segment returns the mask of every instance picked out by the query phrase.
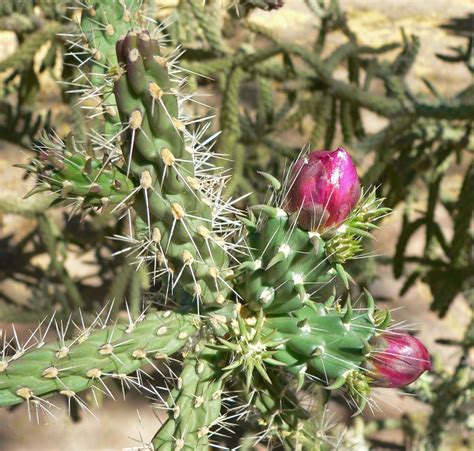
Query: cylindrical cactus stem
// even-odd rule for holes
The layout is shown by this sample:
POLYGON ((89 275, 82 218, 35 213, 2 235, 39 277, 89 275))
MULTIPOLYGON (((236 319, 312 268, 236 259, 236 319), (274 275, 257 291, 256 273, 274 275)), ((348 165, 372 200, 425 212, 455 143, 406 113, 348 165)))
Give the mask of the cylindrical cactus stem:
POLYGON ((178 87, 170 78, 170 71, 175 70, 170 62, 161 56, 158 42, 145 31, 138 32, 132 31, 124 39, 117 42, 117 56, 125 70, 116 81, 114 90, 121 119, 124 124, 129 124, 125 128, 126 140, 123 146, 123 152, 127 165, 127 171, 139 181, 142 190, 136 197, 134 208, 147 226, 147 233, 154 241, 151 258, 155 261, 156 274, 167 273, 171 287, 178 284, 199 302, 209 305, 219 305, 225 301, 230 291, 226 278, 230 275, 227 244, 215 234, 216 215, 220 213, 219 196, 204 191, 196 175, 193 154, 192 137, 181 120, 178 105, 178 87))
POLYGON ((117 41, 141 22, 140 3, 134 0, 86 0, 82 13, 80 27, 91 53, 90 66, 87 77, 91 85, 91 91, 84 96, 85 100, 90 98, 92 93, 101 95, 101 100, 97 105, 97 109, 101 109, 104 120, 104 133, 108 136, 114 136, 120 131, 121 127, 120 119, 116 108, 114 95, 112 91, 113 86, 110 82, 110 75, 118 69, 118 65, 115 47, 117 41))
POLYGON ((365 363, 371 352, 369 342, 378 331, 389 325, 374 319, 373 300, 369 297, 367 309, 354 311, 349 298, 346 303, 343 309, 337 304, 306 306, 294 312, 291 318, 285 317, 270 317, 265 326, 278 331, 274 335, 274 339, 284 341, 283 345, 274 353, 273 358, 286 364, 285 369, 297 377, 300 387, 305 382, 306 378, 329 388, 339 388, 345 385, 351 392, 355 376, 360 380, 360 386, 364 383, 364 392, 357 397, 357 402, 363 402, 362 398, 368 396, 370 379, 368 372, 365 368, 365 363))
MULTIPOLYGON (((255 383, 252 392, 246 395, 246 400, 251 410, 258 419, 259 427, 265 431, 266 442, 270 449, 279 444, 286 450, 314 451, 320 449, 322 434, 322 429, 318 423, 321 418, 311 418, 311 413, 302 406, 294 390, 282 383, 282 375, 277 373, 272 375, 272 385, 255 383)), ((252 415, 249 419, 256 419, 252 415)))
POLYGON ((103 326, 99 318, 89 327, 78 328, 76 337, 68 341, 63 340, 50 344, 45 344, 41 337, 32 337, 27 343, 36 343, 19 349, 11 356, 7 355, 8 348, 0 357, 0 407, 18 404, 24 401, 41 402, 42 398, 58 393, 69 398, 76 397, 79 392, 94 386, 105 388, 104 379, 111 377, 126 382, 128 374, 151 363, 155 359, 162 359, 182 349, 196 332, 199 323, 195 315, 161 311, 142 316, 134 322, 127 324, 117 324, 107 327, 103 326))
MULTIPOLYGON (((354 309, 349 297, 342 308, 333 295, 325 304, 308 303, 301 308, 286 314, 273 314, 265 316, 262 309, 257 314, 239 304, 235 307, 233 317, 222 309, 211 323, 216 328, 217 344, 208 345, 227 354, 228 362, 223 371, 237 374, 245 379, 246 390, 250 392, 256 377, 260 377, 270 385, 274 384, 274 378, 269 377, 270 371, 273 375, 275 367, 281 367, 285 373, 295 376, 299 388, 310 381, 331 390, 343 387, 347 389, 355 403, 363 407, 370 392, 373 372, 369 363, 378 356, 380 351, 371 345, 375 336, 388 327, 391 318, 387 311, 375 311, 374 299, 367 293, 367 307, 362 309, 354 309)), ((428 367, 420 367, 417 376, 428 367)))
POLYGON ((202 340, 196 344, 194 350, 185 357, 183 370, 178 380, 178 385, 170 394, 167 406, 168 417, 152 441, 155 450, 206 450, 212 442, 212 433, 218 426, 221 416, 222 393, 224 380, 218 367, 219 352, 205 347, 206 341, 202 340))

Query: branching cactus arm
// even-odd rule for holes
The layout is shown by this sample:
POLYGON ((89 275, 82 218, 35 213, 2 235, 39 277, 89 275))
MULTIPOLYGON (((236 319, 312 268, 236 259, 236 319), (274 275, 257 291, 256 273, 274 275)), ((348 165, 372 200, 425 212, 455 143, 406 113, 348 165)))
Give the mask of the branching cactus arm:
MULTIPOLYGON (((196 326, 199 322, 194 315, 186 315, 168 311, 148 314, 128 323, 103 327, 99 316, 92 325, 74 327, 77 333, 76 337, 70 340, 63 340, 50 344, 45 344, 43 338, 45 334, 39 329, 22 348, 12 355, 8 355, 9 347, 7 343, 0 358, 0 406, 8 406, 26 401, 35 402, 55 393, 59 393, 69 398, 76 397, 79 392, 94 386, 102 390, 107 390, 103 380, 110 377, 127 381, 127 375, 159 359, 166 358, 182 349, 196 332, 196 326)), ((138 380, 135 386, 139 387, 143 384, 138 380)))
POLYGON ((202 340, 195 345, 194 350, 185 357, 184 364, 177 386, 171 393, 168 399, 168 417, 153 439, 153 447, 158 450, 169 450, 184 449, 188 450, 205 449, 213 442, 212 436, 224 420, 221 414, 221 408, 224 385, 224 379, 219 368, 219 353, 206 347, 206 340, 202 340))
POLYGON ((115 209, 128 199, 134 188, 133 182, 118 168, 92 157, 83 146, 71 134, 65 142, 55 136, 43 135, 42 139, 35 145, 39 156, 38 159, 32 161, 27 165, 17 165, 32 173, 38 174, 38 185, 28 192, 27 197, 39 192, 49 192, 54 193, 55 197, 53 204, 68 200, 73 212, 80 211, 88 212, 92 209, 103 208, 115 209))

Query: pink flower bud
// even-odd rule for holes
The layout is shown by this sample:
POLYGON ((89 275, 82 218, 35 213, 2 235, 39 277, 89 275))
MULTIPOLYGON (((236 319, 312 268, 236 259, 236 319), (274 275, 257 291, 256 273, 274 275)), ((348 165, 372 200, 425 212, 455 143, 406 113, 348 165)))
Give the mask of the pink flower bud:
POLYGON ((370 343, 373 348, 368 363, 369 375, 374 381, 372 385, 381 387, 396 388, 403 387, 411 383, 420 377, 423 372, 431 370, 432 366, 428 351, 418 339, 410 335, 399 332, 387 332, 382 335, 375 338, 370 343))
POLYGON ((298 224, 304 229, 313 231, 322 230, 338 225, 346 219, 359 200, 360 194, 360 184, 355 166, 350 156, 343 147, 339 147, 336 151, 313 151, 295 163, 292 171, 287 203, 285 206, 286 212, 298 214, 298 224))

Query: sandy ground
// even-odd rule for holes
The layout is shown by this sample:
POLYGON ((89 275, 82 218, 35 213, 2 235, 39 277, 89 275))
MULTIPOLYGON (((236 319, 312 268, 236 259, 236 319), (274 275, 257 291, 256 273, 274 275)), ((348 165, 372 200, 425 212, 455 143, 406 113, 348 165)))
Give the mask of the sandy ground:
MULTIPOLYGON (((465 40, 441 26, 454 18, 467 18, 473 3, 469 0, 381 0, 341 0, 342 4, 348 15, 351 24, 363 43, 375 45, 399 39, 401 26, 408 34, 417 33, 421 39, 421 52, 410 79, 413 89, 418 92, 426 88, 419 81, 420 77, 426 77, 434 81, 443 94, 452 94, 468 83, 469 77, 467 70, 442 63, 434 57, 434 52, 447 53, 450 46, 464 45, 465 40)), ((118 392, 117 402, 105 401, 106 410, 93 410, 99 420, 86 414, 82 422, 73 425, 67 414, 67 406, 57 403, 62 409, 53 411, 56 418, 50 418, 38 426, 34 417, 29 421, 28 416, 28 406, 24 405, 11 412, 0 411, 0 450, 11 451, 28 450, 116 450, 139 445, 141 435, 147 440, 152 436, 159 423, 153 412, 143 401, 132 394, 125 403, 118 392)), ((419 336, 448 366, 458 357, 450 350, 435 344, 436 338, 460 338, 468 319, 468 311, 462 299, 458 299, 446 317, 441 321, 429 309, 431 300, 429 291, 425 285, 418 283, 400 300, 398 296, 401 282, 393 280, 390 268, 380 266, 372 289, 373 295, 392 300, 387 304, 396 310, 394 316, 397 321, 405 321, 419 331, 419 336)), ((287 0, 285 9, 271 13, 258 12, 253 19, 272 25, 276 33, 304 43, 314 31, 313 20, 306 10, 302 0, 287 0)), ((28 189, 21 180, 21 170, 11 170, 11 165, 27 157, 20 153, 20 149, 0 142, 0 194, 17 193, 20 197, 28 189)), ((384 392, 381 402, 385 416, 398 417, 405 411, 420 411, 428 409, 413 398, 401 397, 395 392, 384 392)), ((400 221, 400 212, 395 212, 385 223, 377 237, 376 252, 389 255, 393 254, 400 221)), ((3 216, 0 226, 0 234, 4 236, 11 232, 20 230, 23 234, 29 227, 29 220, 11 216, 3 216)), ((17 286, 0 286, 2 290, 8 289, 20 297, 24 296, 17 286)), ((411 245, 421 249, 423 242, 419 236, 411 245)), ((0 58, 4 57, 7 50, 0 50, 0 58)), ((373 128, 379 127, 375 118, 373 128)), ((30 406, 33 415, 35 409, 30 406)))

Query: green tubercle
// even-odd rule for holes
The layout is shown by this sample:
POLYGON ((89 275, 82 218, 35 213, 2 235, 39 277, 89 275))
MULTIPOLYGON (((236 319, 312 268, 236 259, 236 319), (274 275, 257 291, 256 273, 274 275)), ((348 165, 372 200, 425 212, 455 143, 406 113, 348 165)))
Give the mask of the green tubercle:
POLYGON ((238 279, 238 292, 253 311, 261 308, 268 314, 279 314, 299 309, 324 285, 333 277, 329 272, 331 267, 326 255, 324 241, 297 227, 282 210, 274 208, 274 213, 267 211, 264 215, 273 214, 260 224, 250 228, 247 238, 250 251, 250 259, 240 266, 237 272, 238 279))

